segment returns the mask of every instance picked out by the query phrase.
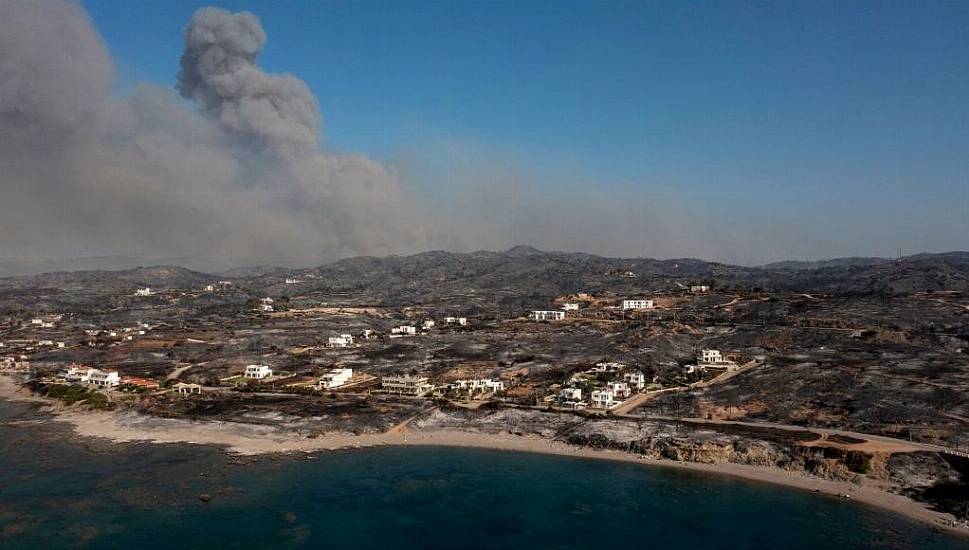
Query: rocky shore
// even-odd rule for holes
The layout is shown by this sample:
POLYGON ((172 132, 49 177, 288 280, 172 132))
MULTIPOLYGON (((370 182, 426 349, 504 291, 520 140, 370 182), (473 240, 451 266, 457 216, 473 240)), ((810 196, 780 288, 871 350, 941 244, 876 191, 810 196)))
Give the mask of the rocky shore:
MULTIPOLYGON (((873 453, 862 456, 836 449, 803 445, 808 433, 742 433, 723 433, 675 423, 582 417, 534 410, 497 409, 493 410, 433 409, 388 431, 364 433, 340 432, 317 433, 308 428, 305 419, 292 422, 280 417, 275 425, 155 417, 130 410, 93 411, 50 404, 54 420, 68 422, 77 435, 123 442, 187 443, 219 446, 239 456, 294 455, 387 445, 453 446, 544 453, 585 458, 614 460, 724 474, 833 495, 888 509, 946 530, 969 536, 966 520, 944 500, 933 500, 943 487, 961 485, 964 478, 960 470, 935 453, 873 453)), ((18 387, 9 377, 0 376, 0 399, 22 399, 47 402, 18 387)))

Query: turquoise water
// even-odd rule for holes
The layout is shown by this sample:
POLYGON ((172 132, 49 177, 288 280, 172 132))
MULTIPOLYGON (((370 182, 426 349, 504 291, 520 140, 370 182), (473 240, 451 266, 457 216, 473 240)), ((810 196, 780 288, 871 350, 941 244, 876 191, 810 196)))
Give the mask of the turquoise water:
MULTIPOLYGON (((491 451, 429 448, 386 448, 320 454, 317 460, 261 460, 237 465, 216 449, 176 445, 121 445, 72 441, 60 427, 9 425, 0 426, 0 547, 7 548, 374 548, 424 549, 445 548, 649 548, 969 548, 969 543, 885 512, 830 497, 717 476, 609 462, 491 451), (208 504, 197 499, 200 492, 213 495, 208 504)), ((0 403, 0 419, 31 419, 33 414, 23 406, 0 403)))

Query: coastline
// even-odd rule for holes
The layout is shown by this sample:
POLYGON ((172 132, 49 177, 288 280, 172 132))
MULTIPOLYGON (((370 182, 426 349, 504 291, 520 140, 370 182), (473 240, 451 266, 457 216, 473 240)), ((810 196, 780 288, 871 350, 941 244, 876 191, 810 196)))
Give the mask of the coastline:
POLYGON ((862 484, 822 479, 802 472, 724 462, 715 464, 653 459, 615 450, 580 447, 536 436, 449 430, 422 431, 396 430, 375 434, 330 433, 313 438, 267 426, 218 421, 199 421, 158 418, 131 412, 79 411, 62 407, 45 398, 32 395, 18 386, 9 376, 0 375, 0 400, 46 403, 54 421, 68 423, 76 436, 103 439, 117 443, 142 442, 218 446, 230 453, 247 456, 274 454, 310 453, 390 446, 455 447, 544 454, 584 459, 604 460, 728 476, 844 498, 848 494, 851 500, 893 512, 959 536, 969 537, 969 529, 956 525, 951 515, 929 509, 926 505, 905 496, 889 492, 872 480, 864 480, 862 484))

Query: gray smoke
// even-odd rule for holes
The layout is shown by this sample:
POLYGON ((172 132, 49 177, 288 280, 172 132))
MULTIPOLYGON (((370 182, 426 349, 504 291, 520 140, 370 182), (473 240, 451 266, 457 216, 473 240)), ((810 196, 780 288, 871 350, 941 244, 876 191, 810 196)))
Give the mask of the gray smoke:
POLYGON ((0 244, 0 259, 64 258, 115 254, 148 258, 217 256, 294 265, 309 265, 347 255, 407 252, 426 247, 425 229, 413 223, 420 218, 399 191, 396 178, 382 166, 362 156, 321 154, 317 144, 319 117, 315 100, 304 84, 291 76, 266 75, 253 63, 266 38, 255 16, 212 9, 200 10, 189 24, 178 89, 198 102, 200 112, 186 109, 173 90, 142 84, 127 98, 112 97, 113 66, 106 48, 83 9, 75 2, 60 0, 4 0, 0 2, 0 244))
POLYGON ((266 35, 256 17, 246 12, 234 14, 220 8, 201 8, 194 14, 185 34, 186 48, 182 58, 177 88, 184 97, 198 101, 206 113, 214 117, 227 129, 256 139, 259 144, 274 152, 287 155, 298 154, 303 155, 316 151, 319 126, 318 104, 305 83, 289 75, 269 75, 256 66, 256 59, 266 41, 266 35))

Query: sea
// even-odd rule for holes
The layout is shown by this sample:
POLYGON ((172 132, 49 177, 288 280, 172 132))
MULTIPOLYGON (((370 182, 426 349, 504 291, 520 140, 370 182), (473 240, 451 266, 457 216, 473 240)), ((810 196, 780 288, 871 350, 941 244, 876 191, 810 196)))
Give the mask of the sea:
POLYGON ((330 452, 294 457, 238 458, 212 447, 148 443, 124 444, 74 437, 66 426, 49 421, 29 403, 0 401, 0 548, 183 549, 337 548, 370 549, 754 549, 885 548, 942 549, 969 548, 969 541, 885 511, 835 497, 710 474, 589 459, 486 450, 424 447, 391 447, 330 452))

